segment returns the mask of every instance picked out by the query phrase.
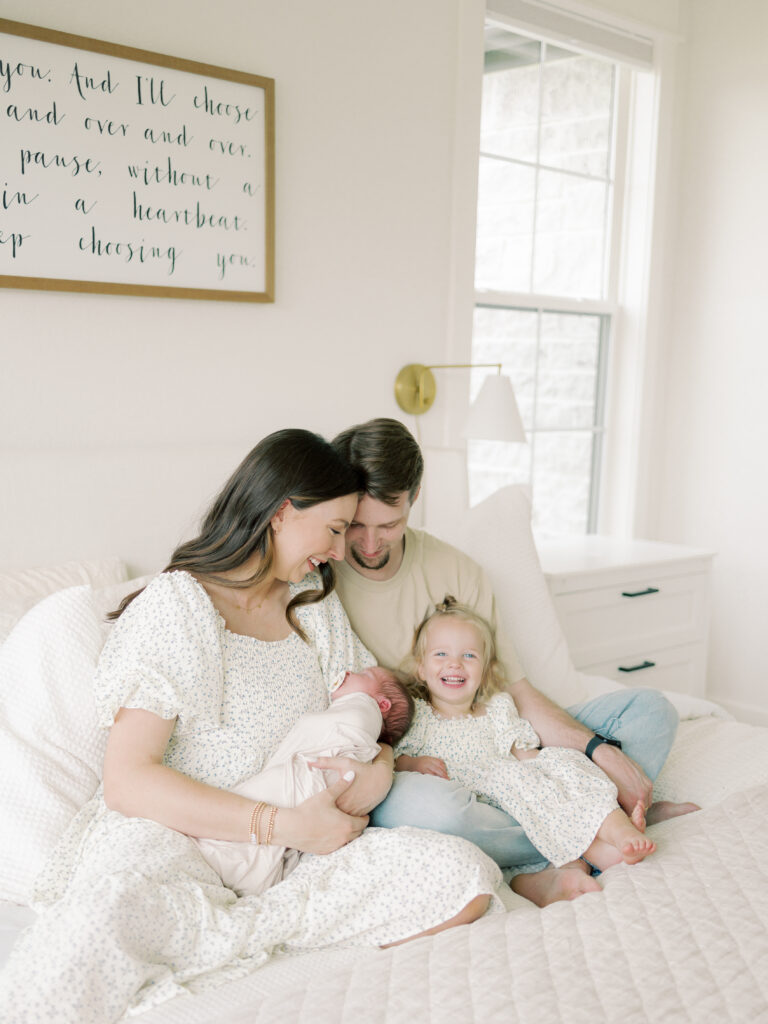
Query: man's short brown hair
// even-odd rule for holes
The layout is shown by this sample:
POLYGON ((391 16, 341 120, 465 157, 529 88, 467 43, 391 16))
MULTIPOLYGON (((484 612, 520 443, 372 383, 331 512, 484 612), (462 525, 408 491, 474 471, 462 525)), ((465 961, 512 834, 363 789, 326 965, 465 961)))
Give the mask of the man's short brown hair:
POLYGON ((361 476, 365 492, 373 498, 389 504, 395 504, 403 492, 407 492, 411 503, 415 500, 422 479, 424 464, 422 453, 413 435, 400 421, 386 418, 377 418, 349 428, 337 435, 331 443, 344 458, 361 476))

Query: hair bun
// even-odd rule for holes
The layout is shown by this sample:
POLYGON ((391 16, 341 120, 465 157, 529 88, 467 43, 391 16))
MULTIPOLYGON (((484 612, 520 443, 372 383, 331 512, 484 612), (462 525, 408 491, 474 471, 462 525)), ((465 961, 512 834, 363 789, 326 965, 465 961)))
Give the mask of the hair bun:
POLYGON ((436 605, 436 611, 444 613, 457 606, 458 602, 452 595, 445 595, 443 602, 436 605))

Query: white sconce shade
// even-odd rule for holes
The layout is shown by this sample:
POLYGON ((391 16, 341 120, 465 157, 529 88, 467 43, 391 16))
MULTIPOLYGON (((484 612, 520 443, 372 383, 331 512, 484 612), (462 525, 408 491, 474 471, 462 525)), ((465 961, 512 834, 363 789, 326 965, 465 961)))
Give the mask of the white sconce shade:
POLYGON ((524 443, 527 439, 509 376, 501 374, 502 363, 435 364, 428 366, 418 363, 405 365, 399 372, 395 382, 395 398, 400 408, 407 413, 418 416, 427 412, 435 401, 437 386, 432 370, 494 368, 498 373, 486 376, 477 397, 470 407, 462 437, 468 440, 486 440, 524 443))
POLYGON ((526 442, 526 435, 509 376, 500 374, 489 374, 484 380, 479 393, 470 407, 463 435, 466 440, 493 440, 511 442, 526 442))

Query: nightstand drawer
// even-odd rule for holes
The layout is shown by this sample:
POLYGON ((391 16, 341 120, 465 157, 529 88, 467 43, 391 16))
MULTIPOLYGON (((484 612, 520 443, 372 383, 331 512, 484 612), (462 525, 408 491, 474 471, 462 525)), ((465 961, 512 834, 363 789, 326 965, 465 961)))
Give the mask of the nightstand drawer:
POLYGON ((644 686, 703 695, 705 690, 706 661, 712 553, 653 541, 617 539, 594 534, 542 543, 539 547, 543 570, 576 667, 589 674, 605 676, 631 686, 644 686))
POLYGON ((608 661, 632 651, 657 650, 700 641, 706 632, 708 608, 708 577, 702 573, 667 576, 662 573, 648 574, 639 573, 626 576, 622 582, 596 588, 556 594, 554 600, 575 664, 579 667, 608 661))
POLYGON ((638 653, 597 663, 576 666, 587 674, 611 678, 630 687, 648 687, 671 690, 698 696, 704 696, 704 676, 706 665, 706 650, 704 644, 699 643, 658 650, 645 649, 638 653))

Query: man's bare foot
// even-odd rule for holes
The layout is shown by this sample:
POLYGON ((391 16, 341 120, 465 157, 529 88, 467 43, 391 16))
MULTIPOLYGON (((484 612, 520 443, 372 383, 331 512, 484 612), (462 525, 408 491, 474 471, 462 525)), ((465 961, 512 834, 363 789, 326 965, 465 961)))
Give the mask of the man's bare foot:
POLYGON ((646 821, 649 826, 665 820, 697 811, 701 809, 697 804, 689 802, 681 803, 676 803, 669 801, 657 801, 650 806, 647 812, 646 821))
POLYGON ((520 874, 514 877, 510 883, 512 890, 540 907, 545 907, 557 901, 574 899, 589 892, 601 891, 601 885, 591 876, 589 868, 582 860, 568 863, 560 868, 551 867, 532 874, 520 874))
POLYGON ((561 866, 560 870, 571 869, 577 869, 588 875, 592 875, 592 867, 581 857, 573 861, 567 863, 561 866))
POLYGON ((628 864, 633 864, 637 863, 656 850, 656 846, 654 842, 644 837, 642 838, 630 840, 624 843, 621 848, 621 853, 623 861, 628 864))

